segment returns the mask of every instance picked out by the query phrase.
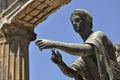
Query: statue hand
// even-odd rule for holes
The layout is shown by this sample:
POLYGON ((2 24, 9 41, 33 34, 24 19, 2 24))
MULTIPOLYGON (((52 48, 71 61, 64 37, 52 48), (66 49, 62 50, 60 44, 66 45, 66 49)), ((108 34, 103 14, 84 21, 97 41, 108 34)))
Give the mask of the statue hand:
POLYGON ((45 39, 41 39, 36 41, 36 46, 37 44, 41 51, 43 50, 41 49, 53 48, 54 45, 54 41, 45 39))
POLYGON ((60 64, 62 61, 62 56, 59 52, 54 50, 55 49, 52 49, 52 53, 51 60, 56 64, 60 64))

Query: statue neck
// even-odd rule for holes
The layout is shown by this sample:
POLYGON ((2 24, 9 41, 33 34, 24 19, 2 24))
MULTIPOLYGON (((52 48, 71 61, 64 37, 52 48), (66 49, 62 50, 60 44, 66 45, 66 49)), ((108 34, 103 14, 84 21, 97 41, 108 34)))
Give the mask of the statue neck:
POLYGON ((88 38, 93 32, 92 29, 91 32, 90 30, 88 34, 88 32, 86 33, 83 32, 79 34, 83 40, 85 42, 88 38))

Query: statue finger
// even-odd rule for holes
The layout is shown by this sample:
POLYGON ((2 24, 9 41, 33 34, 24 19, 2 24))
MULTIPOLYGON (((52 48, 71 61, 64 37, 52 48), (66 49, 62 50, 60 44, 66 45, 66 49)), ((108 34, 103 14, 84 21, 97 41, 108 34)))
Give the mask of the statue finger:
POLYGON ((52 52, 52 55, 55 59, 57 57, 55 53, 56 52, 52 52))
POLYGON ((38 44, 42 41, 44 40, 38 40, 34 43, 38 44))
POLYGON ((60 52, 57 50, 56 52, 56 56, 61 56, 60 52))
POLYGON ((57 50, 56 53, 59 54, 61 53, 57 50))
POLYGON ((51 51, 52 51, 52 55, 53 54, 55 53, 55 49, 53 47, 51 51))
POLYGON ((41 42, 43 41, 39 42, 35 45, 39 45, 38 46, 45 43, 41 42))
POLYGON ((41 52, 42 50, 45 45, 46 44, 37 44, 37 45, 39 48, 41 52))
POLYGON ((57 52, 54 48, 50 51, 52 51, 52 55, 53 55, 57 56, 57 52))
POLYGON ((57 51, 54 51, 52 54, 57 57, 58 54, 57 51))
POLYGON ((41 47, 45 45, 46 44, 40 43, 42 44, 38 44, 39 47, 41 47))
POLYGON ((45 49, 46 47, 46 45, 42 45, 38 47, 41 49, 45 49))

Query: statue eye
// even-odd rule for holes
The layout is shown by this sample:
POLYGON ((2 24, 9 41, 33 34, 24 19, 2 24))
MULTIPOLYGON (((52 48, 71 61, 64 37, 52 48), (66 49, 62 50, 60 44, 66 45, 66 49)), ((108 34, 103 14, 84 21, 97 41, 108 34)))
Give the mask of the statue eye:
POLYGON ((82 20, 80 18, 76 18, 75 20, 74 18, 75 22, 80 22, 82 20))

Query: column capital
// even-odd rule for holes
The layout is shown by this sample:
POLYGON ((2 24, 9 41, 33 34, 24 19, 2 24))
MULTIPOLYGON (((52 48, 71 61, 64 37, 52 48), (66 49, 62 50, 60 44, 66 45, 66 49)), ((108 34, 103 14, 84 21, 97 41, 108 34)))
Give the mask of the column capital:
POLYGON ((25 27, 26 26, 20 25, 18 25, 13 23, 9 24, 5 23, 5 25, 4 23, 0 30, 0 37, 1 39, 4 38, 2 39, 6 38, 6 40, 18 39, 19 38, 26 40, 29 42, 35 40, 36 38, 36 34, 34 33, 34 29, 30 29, 25 27))

